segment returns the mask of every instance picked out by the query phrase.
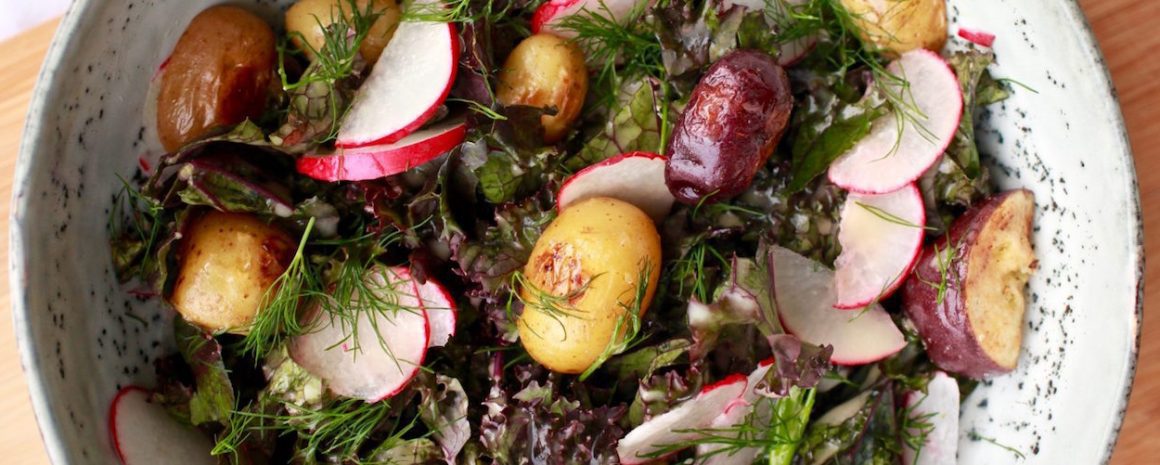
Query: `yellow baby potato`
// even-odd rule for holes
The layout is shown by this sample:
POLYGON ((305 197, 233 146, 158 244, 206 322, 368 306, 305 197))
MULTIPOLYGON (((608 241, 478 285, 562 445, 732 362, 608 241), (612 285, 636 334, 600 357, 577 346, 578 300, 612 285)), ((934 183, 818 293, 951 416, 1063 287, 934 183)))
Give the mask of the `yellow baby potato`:
POLYGON ((579 202, 568 207, 551 223, 537 242, 524 271, 526 279, 521 294, 526 306, 517 324, 523 346, 535 360, 553 371, 564 373, 581 373, 591 366, 611 344, 622 340, 631 321, 628 311, 639 306, 639 316, 643 315, 654 294, 659 276, 661 260, 660 237, 650 217, 635 206, 613 198, 598 197, 579 202), (638 303, 638 290, 643 286, 647 289, 638 303))
POLYGON ((842 0, 842 4, 851 13, 864 41, 870 42, 895 55, 916 49, 923 48, 939 53, 947 40, 947 16, 945 0, 842 0))
POLYGON ((558 111, 555 115, 546 115, 541 118, 544 129, 544 142, 553 143, 561 140, 578 117, 583 106, 588 86, 588 73, 583 52, 573 43, 551 34, 541 33, 529 37, 516 46, 507 59, 498 76, 497 99, 503 105, 522 105, 546 108, 553 107, 558 111))
POLYGON ((296 249, 296 244, 286 232, 252 215, 211 211, 192 219, 185 229, 177 251, 178 273, 169 301, 186 320, 211 332, 247 333, 251 322, 259 310, 266 291, 286 269, 296 249))
MULTIPOLYGON (((338 16, 340 5, 345 17, 349 22, 352 16, 350 0, 300 0, 285 12, 285 21, 287 30, 293 42, 313 60, 314 56, 312 50, 321 50, 325 43, 324 27, 333 23, 332 19, 338 16)), ((358 0, 356 4, 359 12, 366 13, 368 1, 371 5, 371 12, 380 15, 372 25, 359 50, 360 54, 366 62, 372 65, 376 62, 392 36, 400 20, 401 10, 396 1, 392 0, 358 0)))

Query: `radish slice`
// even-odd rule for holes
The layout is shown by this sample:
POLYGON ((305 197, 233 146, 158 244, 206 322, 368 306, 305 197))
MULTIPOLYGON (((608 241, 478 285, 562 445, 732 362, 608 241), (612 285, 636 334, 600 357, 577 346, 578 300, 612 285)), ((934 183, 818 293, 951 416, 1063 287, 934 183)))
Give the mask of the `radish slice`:
POLYGON ((575 32, 569 29, 560 28, 559 23, 563 18, 574 15, 583 11, 587 14, 594 14, 612 19, 617 23, 623 25, 639 2, 638 0, 550 0, 540 6, 534 13, 531 20, 531 30, 533 34, 544 32, 567 38, 575 37, 575 32))
POLYGON ((876 303, 857 313, 833 308, 836 298, 833 282, 833 272, 821 264, 781 247, 773 247, 771 255, 773 266, 775 297, 779 318, 786 331, 807 342, 820 345, 827 344, 833 346, 832 362, 839 365, 858 365, 871 363, 880 360, 900 351, 906 344, 903 335, 883 308, 876 303))
MULTIPOLYGON (((754 408, 763 399, 757 392, 758 385, 772 367, 774 360, 768 359, 761 362, 758 367, 748 376, 747 387, 741 398, 729 405, 724 413, 713 420, 709 428, 719 430, 730 430, 747 421, 754 408)), ((696 447, 699 465, 751 465, 763 449, 758 447, 753 447, 727 452, 716 452, 726 447, 726 444, 701 444, 696 447)), ((768 424, 770 420, 771 409, 763 408, 755 420, 755 424, 768 424)), ((722 431, 715 434, 723 434, 722 431)))
POLYGON ((300 158, 297 162, 298 172, 312 178, 327 181, 351 181, 376 179, 401 173, 421 165, 450 151, 463 142, 466 136, 466 122, 460 117, 442 121, 428 128, 415 132, 392 144, 343 149, 339 148, 336 153, 328 155, 311 155, 300 158))
POLYGON ((959 37, 981 46, 991 48, 996 38, 994 34, 979 30, 964 27, 959 29, 958 33, 959 37))
POLYGON ((455 80, 460 46, 455 26, 448 23, 417 21, 403 21, 399 26, 368 77, 358 90, 347 115, 341 124, 336 143, 340 147, 356 147, 377 144, 388 144, 398 141, 423 126, 436 112, 447 96, 455 80))
POLYGON ((684 443, 699 438, 702 434, 693 430, 710 428, 714 419, 726 412, 730 406, 736 407, 738 401, 744 402, 741 398, 747 387, 747 379, 745 375, 735 374, 713 385, 706 387, 694 398, 659 416, 650 419, 631 431, 618 442, 617 451, 622 464, 629 465, 646 463, 656 459, 648 457, 662 450, 663 446, 684 443))
POLYGON ((416 294, 420 297, 419 301, 427 317, 430 330, 430 339, 427 347, 442 347, 455 335, 457 319, 457 308, 448 291, 439 283, 428 277, 427 283, 419 284, 417 280, 412 280, 416 294))
MULTIPOLYGON (((417 374, 424 359, 430 337, 428 321, 412 285, 409 271, 402 267, 372 270, 365 279, 369 287, 383 290, 376 297, 394 308, 384 312, 363 308, 351 308, 358 316, 353 329, 344 319, 330 317, 316 305, 310 320, 315 326, 311 332, 293 339, 289 346, 290 356, 308 372, 322 379, 332 392, 340 396, 375 402, 396 395, 417 374)), ((356 300, 351 306, 360 305, 356 300)))
POLYGON ((892 75, 903 78, 910 84, 906 88, 893 80, 884 84, 890 93, 902 99, 906 106, 905 115, 889 114, 876 120, 870 132, 830 166, 828 176, 833 183, 847 190, 864 193, 886 193, 895 191, 916 180, 940 158, 957 130, 962 113, 962 95, 957 78, 944 60, 935 53, 921 49, 906 53, 889 65, 888 70, 892 75), (903 124, 900 133, 899 124, 903 124))
POLYGON ((911 391, 906 394, 905 401, 909 410, 908 414, 913 423, 922 423, 921 427, 911 428, 909 434, 915 437, 920 437, 925 434, 925 441, 922 447, 917 451, 904 444, 903 453, 904 463, 908 465, 936 465, 956 462, 959 430, 960 393, 958 383, 942 371, 935 373, 927 385, 926 393, 919 391, 911 391))
POLYGON ((836 309, 858 309, 887 297, 902 285, 921 252, 925 223, 925 210, 921 192, 913 184, 888 194, 875 195, 849 194, 842 209, 838 237, 842 250, 835 262, 835 285, 837 296, 836 309))
POLYGON ((578 201, 594 197, 609 197, 625 201, 638 207, 656 221, 662 221, 671 209, 675 199, 665 182, 666 157, 660 155, 644 152, 633 152, 627 154, 619 155, 587 167, 568 178, 560 189, 557 196, 557 208, 559 212, 569 205, 578 201))
POLYGON ((215 465, 219 461, 211 453, 213 445, 209 438, 194 428, 181 424, 170 416, 164 407, 150 402, 148 391, 141 387, 131 386, 120 390, 111 402, 108 424, 116 454, 124 465, 152 465, 166 463, 215 465))

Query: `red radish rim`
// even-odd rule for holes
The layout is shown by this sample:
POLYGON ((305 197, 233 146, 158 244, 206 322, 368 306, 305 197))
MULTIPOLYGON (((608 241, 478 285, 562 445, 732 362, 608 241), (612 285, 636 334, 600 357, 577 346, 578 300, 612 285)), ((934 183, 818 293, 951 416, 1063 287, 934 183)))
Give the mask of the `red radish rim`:
MULTIPOLYGON (((861 310, 867 306, 880 301, 893 295, 904 283, 917 265, 920 258, 925 240, 925 234, 921 234, 912 252, 912 256, 909 262, 906 266, 894 280, 876 296, 868 300, 857 303, 845 305, 836 302, 832 307, 842 310, 861 310)), ((914 182, 900 189, 901 190, 908 188, 912 190, 912 195, 917 196, 922 202, 922 194, 914 182)), ((925 206, 919 210, 919 222, 916 224, 925 228, 927 219, 925 206)))
MULTIPOLYGON (((458 314, 457 305, 445 287, 441 284, 429 278, 422 286, 431 285, 441 296, 447 303, 447 309, 439 309, 439 311, 449 311, 451 315, 452 327, 451 325, 450 332, 447 336, 448 340, 455 336, 458 319, 458 314)), ((430 348, 432 339, 430 332, 430 327, 431 313, 422 295, 418 281, 411 275, 410 280, 420 306, 424 313, 428 322, 427 326, 428 334, 428 348, 430 348)))
POLYGON ((973 43, 984 47, 991 48, 993 45, 997 35, 988 32, 967 27, 960 27, 958 31, 958 36, 973 43))
MULTIPOLYGON (((407 387, 421 369, 428 352, 428 348, 424 348, 419 356, 419 360, 415 362, 412 370, 407 376, 407 380, 399 385, 396 389, 382 396, 368 402, 376 403, 396 395, 407 387)), ((424 339, 429 342, 430 340, 430 324, 425 309, 422 308, 421 299, 416 295, 416 301, 420 302, 420 306, 417 310, 421 312, 423 317, 424 339)), ((398 266, 389 268, 390 272, 396 273, 400 278, 415 283, 407 267, 398 266)))
MULTIPOLYGON (((935 156, 919 170, 917 176, 908 180, 876 189, 864 189, 843 179, 835 179, 831 174, 833 170, 827 170, 827 178, 837 186, 848 191, 863 194, 884 194, 896 191, 914 182, 941 160, 941 156, 935 156)), ((905 53, 923 54, 938 60, 954 80, 957 86, 957 76, 949 63, 938 54, 925 49, 917 49, 905 53)), ((953 141, 957 130, 950 132, 938 146, 937 154, 943 154, 953 141)), ((959 108, 957 118, 954 125, 957 129, 962 117, 963 97, 960 89, 957 100, 959 108)), ((890 114, 879 118, 893 117, 890 114)))
POLYGON ((744 374, 734 373, 716 382, 702 388, 698 395, 703 395, 720 388, 725 387, 740 382, 747 385, 748 381, 748 376, 744 374))
POLYGON ((449 77, 435 104, 426 110, 416 119, 393 133, 374 140, 351 142, 335 141, 335 146, 341 148, 356 148, 389 144, 396 142, 416 131, 428 122, 437 112, 441 104, 445 102, 457 78, 458 66, 460 59, 460 47, 457 27, 452 23, 446 23, 450 37, 451 47, 451 68, 449 77))
POLYGON ((669 160, 666 156, 650 152, 640 151, 634 151, 611 157, 588 166, 574 173, 565 180, 557 191, 556 200, 556 209, 558 213, 563 210, 561 193, 563 193, 568 186, 572 184, 582 176, 602 167, 614 165, 625 159, 632 158, 658 159, 664 161, 669 160))
POLYGON ((404 145, 393 147, 389 144, 351 148, 340 148, 338 153, 326 155, 310 155, 299 158, 295 164, 298 172, 314 179, 331 182, 378 179, 402 173, 421 165, 446 153, 462 143, 466 136, 466 122, 460 121, 442 132, 436 133, 425 139, 418 140, 404 145), (404 164, 388 164, 386 159, 392 161, 405 160, 404 164), (348 161, 353 161, 351 168, 347 166, 348 161))
POLYGON ((541 5, 532 15, 530 27, 533 34, 540 33, 545 26, 561 11, 570 8, 582 0, 551 0, 541 5))
POLYGON ((110 411, 108 419, 107 426, 110 432, 110 440, 112 441, 114 449, 119 461, 124 464, 125 460, 124 454, 121 448, 121 443, 116 425, 116 421, 119 414, 119 410, 118 405, 128 393, 139 391, 147 395, 151 392, 143 387, 133 385, 121 388, 115 395, 110 405, 110 411))

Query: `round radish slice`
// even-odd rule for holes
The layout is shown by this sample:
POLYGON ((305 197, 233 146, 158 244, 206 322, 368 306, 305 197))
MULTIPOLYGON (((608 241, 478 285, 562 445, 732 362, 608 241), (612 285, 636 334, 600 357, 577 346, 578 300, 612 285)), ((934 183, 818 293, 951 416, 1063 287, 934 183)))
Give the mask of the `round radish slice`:
MULTIPOLYGON (((734 401, 727 407, 725 412, 713 420, 710 429, 723 430, 732 430, 747 421, 759 402, 769 402, 756 392, 758 385, 772 367, 774 359, 763 360, 759 365, 747 378, 747 387, 740 399, 734 401)), ((763 449, 759 447, 751 447, 728 451, 717 452, 726 447, 726 444, 702 444, 697 446, 698 465, 751 465, 763 449)), ((758 413, 758 417, 754 419, 754 424, 768 424, 773 410, 766 404, 762 404, 762 408, 758 413)), ((741 433, 738 429, 735 438, 741 433)), ((714 434, 725 434, 723 431, 714 434)))
POLYGON ((442 347, 455 335, 457 319, 457 308, 448 291, 440 284, 429 277, 426 283, 419 284, 417 280, 412 280, 416 293, 419 297, 419 301, 427 317, 430 330, 430 339, 427 347, 442 347))
POLYGON ((535 11, 531 20, 531 32, 536 33, 546 32, 565 38, 575 38, 575 32, 569 29, 560 28, 559 23, 563 18, 574 15, 583 11, 587 14, 594 14, 611 19, 620 24, 624 24, 632 11, 641 0, 549 0, 543 4, 535 11))
POLYGON ((164 407, 150 402, 148 391, 143 388, 132 386, 120 389, 111 403, 108 424, 116 454, 124 465, 184 464, 195 465, 200 464, 213 465, 219 462, 211 453, 213 445, 210 439, 196 429, 180 423, 169 415, 164 407))
POLYGON ((447 23, 419 21, 405 21, 400 24, 365 82, 360 86, 348 112, 341 124, 336 142, 338 147, 355 147, 396 142, 423 126, 436 112, 447 96, 455 80, 460 46, 455 26, 447 23))
POLYGON ((631 431, 618 442, 617 452, 622 464, 628 465, 648 463, 657 457, 652 457, 666 446, 688 442, 703 435, 693 430, 709 428, 715 419, 724 413, 731 406, 736 407, 736 402, 740 401, 747 388, 747 379, 745 375, 736 374, 705 388, 694 398, 686 401, 672 410, 647 421, 631 431))
POLYGON ((979 30, 964 27, 959 29, 958 33, 959 37, 981 46, 991 48, 996 38, 994 34, 979 30))
MULTIPOLYGON (((290 341, 289 353, 295 361, 310 373, 322 379, 332 392, 340 396, 376 402, 399 393, 417 373, 425 357, 430 336, 427 318, 414 291, 410 275, 406 268, 373 269, 365 278, 367 286, 381 291, 375 297, 390 308, 376 311, 368 308, 350 308, 350 313, 357 313, 357 318, 353 323, 327 314, 317 305, 310 317, 313 330, 290 341)), ((353 307, 360 306, 357 295, 353 307)))
POLYGON ((921 448, 916 451, 905 443, 903 450, 904 463, 908 465, 938 465, 956 462, 959 431, 960 390, 957 381, 941 371, 935 373, 927 385, 926 392, 912 391, 907 393, 905 399, 912 426, 910 434, 915 437, 925 436, 925 441, 921 448))
POLYGON ((441 155, 450 151, 463 142, 466 136, 466 125, 463 117, 458 117, 439 122, 430 127, 411 134, 401 140, 391 144, 339 149, 334 154, 304 156, 297 161, 297 171, 314 179, 326 181, 351 181, 376 179, 401 173, 425 163, 441 155))
POLYGON ((613 157, 585 168, 566 179, 557 196, 557 209, 561 211, 569 205, 578 201, 594 197, 609 197, 624 201, 638 207, 656 221, 661 221, 670 211, 675 199, 665 182, 665 174, 666 158, 660 155, 644 152, 634 152, 613 157))
POLYGON ((895 78, 883 83, 889 93, 902 101, 904 108, 902 114, 894 113, 886 115, 876 120, 870 132, 830 166, 828 176, 833 183, 847 190, 864 193, 885 193, 894 191, 916 180, 942 155, 957 130, 962 112, 963 101, 958 79, 944 60, 935 53, 921 49, 906 53, 888 66, 890 74, 905 80, 908 85, 903 85, 895 78))
POLYGON ((849 194, 842 208, 838 237, 842 250, 835 262, 835 285, 837 296, 836 309, 858 309, 887 297, 902 285, 921 251, 925 222, 925 210, 921 192, 912 184, 892 193, 877 195, 849 194))
POLYGON ((833 346, 832 362, 839 365, 857 365, 875 362, 896 353, 906 345, 905 339, 890 317, 881 306, 876 303, 858 312, 834 309, 836 295, 833 285, 833 272, 819 263, 780 247, 774 247, 771 254, 774 278, 774 296, 780 321, 787 332, 813 344, 833 346))

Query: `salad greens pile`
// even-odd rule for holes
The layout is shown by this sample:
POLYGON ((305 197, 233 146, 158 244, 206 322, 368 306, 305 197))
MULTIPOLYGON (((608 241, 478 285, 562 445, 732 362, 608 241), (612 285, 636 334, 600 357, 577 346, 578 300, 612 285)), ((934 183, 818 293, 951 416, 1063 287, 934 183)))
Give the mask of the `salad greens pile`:
MULTIPOLYGON (((555 109, 500 105, 494 96, 498 65, 527 29, 538 0, 452 0, 444 11, 406 10, 403 21, 443 20, 458 23, 464 48, 459 77, 447 105, 470 109, 467 141, 449 153, 401 175, 367 181, 323 183, 295 173, 294 157, 332 143, 340 120, 368 69, 357 51, 376 15, 351 3, 354 15, 327 28, 326 45, 308 67, 289 41, 280 50, 281 91, 265 117, 232 127, 165 156, 157 167, 126 181, 109 221, 118 276, 142 296, 168 296, 174 286, 175 248, 189 219, 204 209, 257 215, 294 233, 296 249, 290 264, 263 298, 262 310, 245 334, 211 334, 178 318, 174 328, 177 353, 156 362, 158 384, 152 395, 176 417, 213 436, 222 463, 369 464, 475 463, 524 464, 618 463, 615 444, 629 431, 732 373, 750 373, 762 359, 776 360, 760 387, 780 397, 762 397, 748 419, 729 431, 713 430, 655 455, 691 458, 690 445, 712 445, 717 454, 760 447, 760 464, 899 464, 902 443, 922 447, 923 419, 912 417, 900 399, 903 392, 923 389, 932 367, 914 333, 903 351, 879 363, 850 368, 831 366, 828 347, 815 347, 782 333, 769 281, 768 249, 777 244, 831 266, 840 249, 837 239, 838 210, 847 195, 821 175, 830 163, 869 132, 875 118, 907 112, 897 96, 883 92, 888 56, 860 39, 854 22, 839 0, 771 1, 757 10, 722 0, 642 2, 623 24, 587 10, 560 23, 585 52, 594 75, 579 126, 562 143, 544 144, 540 117, 555 109), (699 76, 717 59, 735 48, 757 49, 778 57, 807 37, 817 37, 817 44, 788 70, 796 106, 786 136, 746 192, 727 202, 678 206, 660 225, 664 258, 656 298, 629 338, 581 376, 555 374, 531 360, 518 341, 521 271, 541 233, 556 215, 555 194, 565 177, 591 164, 631 151, 662 152, 699 76), (389 299, 369 299, 363 275, 374 266, 407 264, 418 280, 436 279, 458 297, 460 333, 444 347, 430 350, 419 374, 399 395, 374 403, 337 397, 287 355, 287 341, 312 330, 301 318, 304 301, 319 301, 329 314, 355 323, 360 311, 391 312, 389 299), (854 413, 822 423, 820 415, 843 403, 854 413)), ((988 170, 976 145, 973 117, 984 106, 1006 99, 1008 87, 987 73, 993 53, 966 45, 948 56, 963 89, 966 115, 942 162, 920 182, 937 229, 993 191, 988 170)))

